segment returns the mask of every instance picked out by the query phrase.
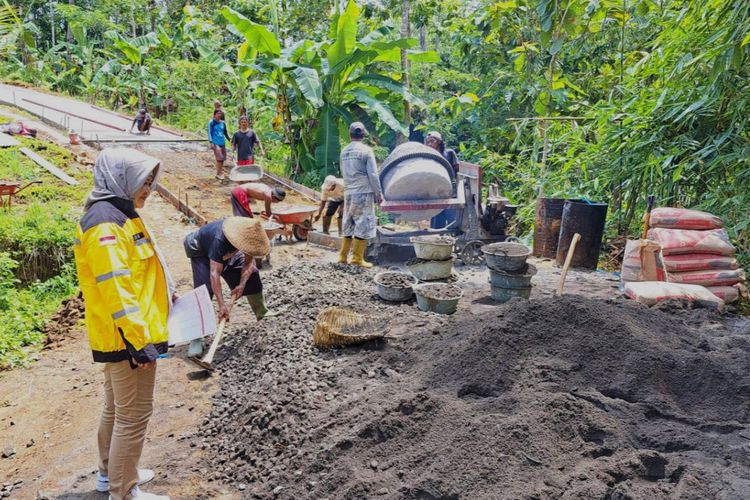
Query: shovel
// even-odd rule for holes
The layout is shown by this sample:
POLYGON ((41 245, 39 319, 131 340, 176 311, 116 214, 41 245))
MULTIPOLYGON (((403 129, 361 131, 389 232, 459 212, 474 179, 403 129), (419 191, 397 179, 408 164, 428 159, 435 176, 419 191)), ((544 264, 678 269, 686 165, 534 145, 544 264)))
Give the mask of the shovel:
MULTIPOLYGON (((222 319, 218 325, 217 332, 214 338, 207 354, 201 359, 197 357, 189 357, 188 359, 203 369, 214 372, 215 368, 212 363, 216 352, 223 336, 224 329, 227 322, 227 319, 222 319)), ((235 301, 234 297, 230 303, 229 310, 231 311, 235 301)))

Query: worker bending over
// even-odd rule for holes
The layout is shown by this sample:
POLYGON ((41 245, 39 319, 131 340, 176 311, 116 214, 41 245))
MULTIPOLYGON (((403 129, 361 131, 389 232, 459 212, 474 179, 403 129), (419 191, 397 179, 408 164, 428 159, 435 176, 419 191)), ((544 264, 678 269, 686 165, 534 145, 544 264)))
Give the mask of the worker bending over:
POLYGON ((234 216, 254 218, 254 214, 250 206, 250 200, 263 201, 265 209, 261 214, 270 217, 272 213, 272 203, 277 203, 282 201, 286 198, 286 193, 283 189, 276 187, 271 187, 262 183, 249 182, 238 186, 233 189, 230 198, 234 216))
MULTIPOLYGON (((267 253, 267 239, 264 240, 266 248, 262 248, 255 222, 243 217, 231 217, 226 219, 214 221, 187 235, 184 240, 184 248, 187 256, 191 261, 194 289, 206 284, 210 296, 215 296, 218 304, 219 312, 219 320, 229 320, 230 310, 223 297, 220 277, 230 288, 233 301, 245 296, 258 321, 278 314, 268 310, 265 304, 260 274, 254 263, 254 256, 260 257, 267 253)), ((198 357, 203 353, 202 338, 191 342, 188 355, 198 357)))
POLYGON ((339 263, 347 263, 349 252, 352 248, 352 256, 351 263, 367 268, 372 267, 371 263, 365 261, 364 257, 367 245, 367 240, 375 237, 376 226, 375 203, 380 204, 382 200, 382 193, 377 166, 373 150, 362 142, 367 132, 365 126, 360 122, 353 122, 349 130, 351 142, 341 153, 340 158, 341 170, 345 186, 345 201, 342 245, 340 250, 339 263))
POLYGON ((326 212, 323 218, 323 233, 328 235, 333 215, 338 212, 337 222, 338 228, 338 235, 342 236, 342 219, 344 203, 345 189, 344 179, 329 175, 324 180, 321 190, 321 200, 319 209, 315 219, 316 223, 320 219, 324 208, 327 204, 326 212))
POLYGON ((144 107, 138 111, 133 121, 129 132, 133 134, 133 127, 137 128, 138 132, 142 134, 150 135, 150 129, 152 125, 152 120, 150 115, 144 107))
MULTIPOLYGON (((436 150, 446 159, 453 169, 452 196, 457 196, 457 187, 459 164, 459 160, 456 152, 452 149, 445 147, 445 143, 440 133, 436 131, 430 131, 427 135, 425 141, 425 145, 436 150)), ((458 213, 456 208, 447 208, 431 219, 431 229, 442 229, 456 224, 458 213)))

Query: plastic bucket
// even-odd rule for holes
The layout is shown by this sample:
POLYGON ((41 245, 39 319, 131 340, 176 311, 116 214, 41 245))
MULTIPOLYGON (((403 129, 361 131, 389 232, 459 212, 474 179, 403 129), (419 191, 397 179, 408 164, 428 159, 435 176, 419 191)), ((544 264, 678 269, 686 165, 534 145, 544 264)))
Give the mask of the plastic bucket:
POLYGON ((527 299, 529 299, 531 293, 532 287, 530 286, 526 288, 513 288, 491 287, 491 296, 493 300, 502 303, 506 302, 516 297, 527 299))
POLYGON ((413 285, 417 284, 417 278, 407 273, 395 271, 385 271, 375 275, 374 282, 376 283, 378 295, 384 300, 395 302, 402 302, 411 299, 413 292, 413 285), (388 285, 383 283, 384 279, 387 279, 387 275, 397 275, 407 277, 411 283, 409 286, 398 286, 388 285))
POLYGON ((417 304, 419 309, 426 312, 433 312, 441 314, 453 314, 457 309, 458 303, 463 295, 463 291, 458 286, 444 283, 427 283, 417 285, 413 288, 417 299, 417 304), (451 293, 449 298, 436 298, 429 293, 437 287, 443 287, 441 286, 449 287, 451 293))
POLYGON ((447 279, 451 276, 453 268, 453 259, 440 261, 428 260, 415 260, 407 262, 406 266, 411 273, 418 279, 421 281, 431 281, 447 279))
POLYGON ((411 237, 410 240, 414 247, 417 259, 442 261, 451 259, 455 241, 452 237, 439 235, 441 236, 421 236, 411 237))
POLYGON ((526 261, 531 252, 529 248, 519 243, 507 242, 501 242, 484 245, 481 249, 484 254, 486 263, 489 269, 512 272, 521 270, 526 264, 526 261))
POLYGON ((604 203, 591 203, 581 200, 569 200, 565 202, 556 258, 557 265, 562 266, 566 258, 574 234, 579 233, 581 238, 576 247, 571 263, 572 267, 597 269, 598 260, 605 226, 608 204, 604 203))
POLYGON ((516 289, 530 288, 531 284, 531 278, 537 273, 537 269, 532 265, 528 265, 526 269, 523 272, 511 273, 503 271, 490 270, 490 282, 492 287, 516 289))

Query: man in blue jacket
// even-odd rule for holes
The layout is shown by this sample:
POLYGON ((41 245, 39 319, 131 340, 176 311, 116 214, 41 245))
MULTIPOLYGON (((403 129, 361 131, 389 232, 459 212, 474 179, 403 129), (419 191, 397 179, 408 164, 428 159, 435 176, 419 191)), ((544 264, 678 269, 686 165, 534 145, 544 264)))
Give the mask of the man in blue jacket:
POLYGON ((224 112, 220 109, 214 109, 213 117, 208 124, 208 138, 210 146, 214 153, 216 164, 216 178, 220 180, 224 180, 224 174, 223 169, 226 158, 226 140, 230 140, 224 119, 224 112))

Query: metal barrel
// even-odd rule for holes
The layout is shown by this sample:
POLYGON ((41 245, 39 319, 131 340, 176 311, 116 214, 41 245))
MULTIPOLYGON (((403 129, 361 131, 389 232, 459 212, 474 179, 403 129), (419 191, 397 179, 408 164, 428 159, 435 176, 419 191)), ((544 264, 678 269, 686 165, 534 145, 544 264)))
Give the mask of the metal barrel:
POLYGON ((562 198, 538 198, 536 203, 535 218, 535 224, 533 244, 533 256, 538 257, 549 258, 551 259, 556 257, 561 224, 564 206, 566 199, 562 198))
POLYGON ((598 260, 605 226, 608 204, 604 203, 591 203, 581 200, 567 200, 564 205, 561 226, 556 255, 556 262, 559 266, 563 265, 574 234, 579 232, 581 239, 577 245, 572 259, 571 266, 580 268, 597 269, 598 260))

